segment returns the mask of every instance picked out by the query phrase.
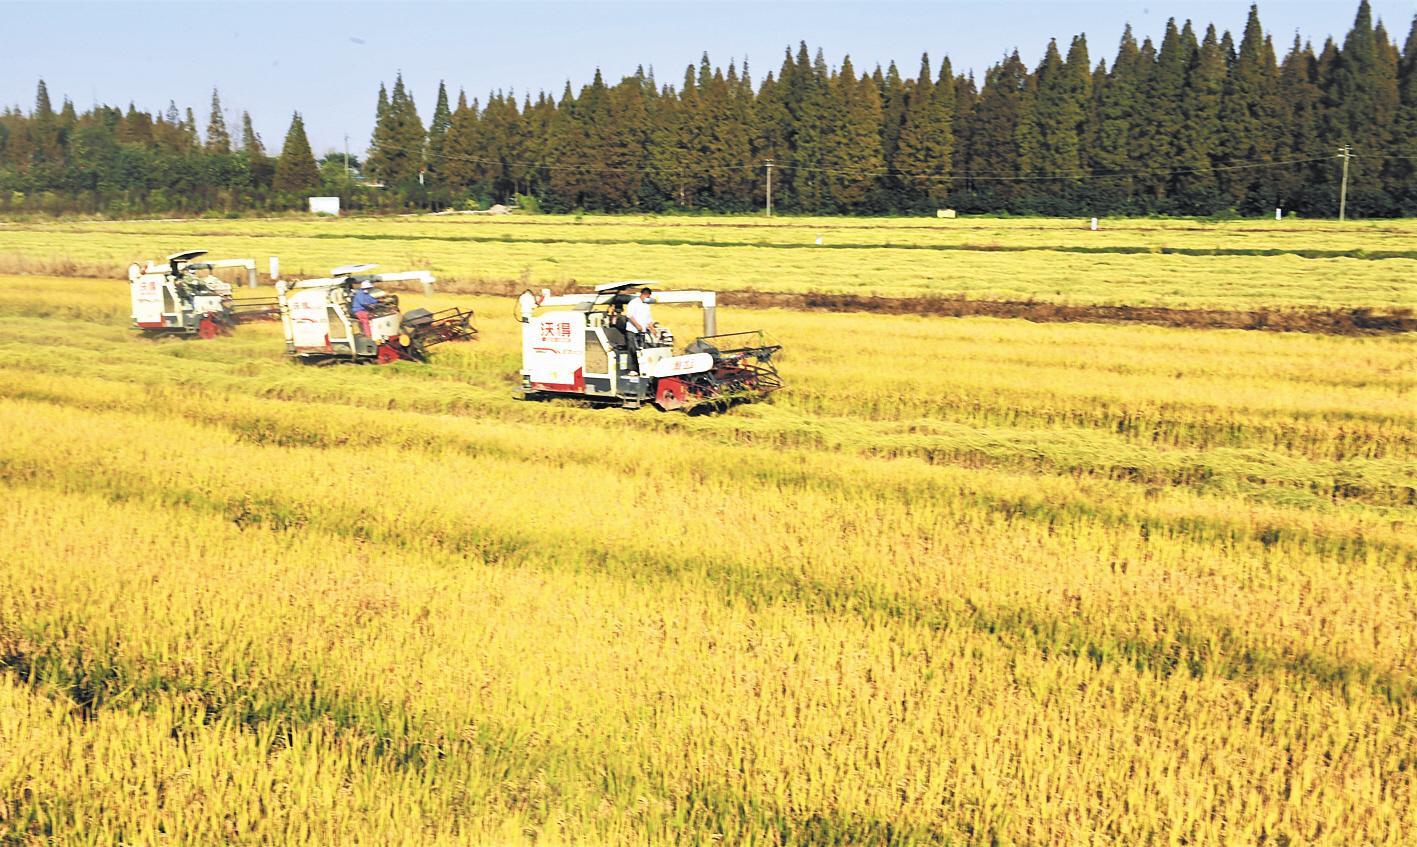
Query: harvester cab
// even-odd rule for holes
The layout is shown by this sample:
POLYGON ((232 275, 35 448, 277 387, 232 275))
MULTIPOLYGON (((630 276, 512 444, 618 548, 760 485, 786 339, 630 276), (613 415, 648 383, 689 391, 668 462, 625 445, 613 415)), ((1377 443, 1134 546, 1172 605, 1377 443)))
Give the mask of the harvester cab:
POLYGON ((733 403, 760 400, 782 386, 772 358, 782 347, 768 342, 761 331, 717 334, 715 293, 703 291, 655 291, 648 303, 698 305, 703 312, 703 334, 676 353, 673 336, 666 327, 645 336, 637 348, 632 334, 626 332, 622 310, 647 282, 629 281, 599 285, 593 293, 552 295, 545 289, 539 296, 527 290, 517 299, 517 317, 523 324, 522 392, 525 398, 573 397, 592 402, 635 408, 650 402, 663 411, 725 409, 733 403))
POLYGON ((239 322, 275 317, 277 304, 274 299, 233 298, 231 285, 217 277, 213 272, 216 267, 243 267, 254 269, 254 260, 244 259, 199 262, 193 261, 207 253, 203 250, 190 250, 172 254, 162 262, 132 263, 128 269, 133 327, 147 334, 193 335, 206 339, 227 333, 239 322))
POLYGON ((382 283, 409 280, 431 285, 435 278, 426 270, 383 274, 371 273, 377 265, 350 265, 332 269, 330 277, 299 281, 277 288, 288 354, 304 362, 323 364, 342 362, 383 364, 399 360, 427 361, 427 348, 442 342, 473 339, 478 332, 472 325, 473 311, 451 308, 434 312, 419 308, 400 313, 398 296, 381 289, 382 283), (365 311, 367 328, 355 310, 356 293, 365 291, 374 301, 365 311))

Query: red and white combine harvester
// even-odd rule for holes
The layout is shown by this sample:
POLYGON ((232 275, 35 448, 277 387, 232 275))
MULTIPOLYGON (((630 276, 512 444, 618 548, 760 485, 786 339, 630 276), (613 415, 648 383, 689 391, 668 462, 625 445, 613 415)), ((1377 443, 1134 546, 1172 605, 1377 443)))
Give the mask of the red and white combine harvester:
POLYGON ((422 308, 400 313, 398 295, 387 293, 379 285, 395 281, 418 281, 427 289, 435 280, 427 270, 381 274, 370 273, 376 265, 353 265, 333 269, 330 277, 304 280, 277 286, 288 355, 313 364, 350 363, 389 363, 400 359, 425 362, 428 347, 442 342, 472 339, 478 331, 472 326, 473 311, 451 308, 433 312, 422 308))
POLYGON ((206 339, 229 333, 236 324, 253 320, 277 318, 278 306, 276 299, 234 298, 230 284, 215 277, 213 269, 227 267, 241 267, 254 274, 255 264, 253 259, 236 259, 200 262, 193 261, 207 252, 202 250, 192 250, 172 254, 162 263, 131 264, 128 269, 133 327, 149 335, 170 334, 199 337, 206 339))
POLYGON ((635 333, 627 332, 623 311, 647 284, 641 280, 598 285, 594 293, 552 295, 545 290, 538 296, 527 290, 518 298, 517 315, 523 326, 522 392, 526 399, 572 397, 595 403, 635 408, 651 402, 663 411, 682 409, 686 411, 722 410, 735 403, 759 400, 782 386, 772 358, 782 347, 766 341, 761 331, 716 334, 716 293, 703 291, 654 291, 647 303, 699 305, 703 313, 703 334, 676 353, 673 335, 666 326, 642 335, 637 345, 635 333))

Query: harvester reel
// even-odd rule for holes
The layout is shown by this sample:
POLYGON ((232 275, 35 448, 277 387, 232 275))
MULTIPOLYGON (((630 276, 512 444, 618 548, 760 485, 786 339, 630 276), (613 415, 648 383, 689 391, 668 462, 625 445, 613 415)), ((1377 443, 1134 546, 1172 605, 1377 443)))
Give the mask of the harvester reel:
POLYGON ((780 345, 764 343, 730 347, 724 341, 742 341, 750 332, 707 339, 698 339, 689 346, 690 351, 708 353, 714 357, 715 367, 708 371, 683 377, 694 403, 688 411, 699 414, 714 411, 725 411, 733 405, 762 399, 781 387, 781 380, 771 358, 781 349, 780 345))

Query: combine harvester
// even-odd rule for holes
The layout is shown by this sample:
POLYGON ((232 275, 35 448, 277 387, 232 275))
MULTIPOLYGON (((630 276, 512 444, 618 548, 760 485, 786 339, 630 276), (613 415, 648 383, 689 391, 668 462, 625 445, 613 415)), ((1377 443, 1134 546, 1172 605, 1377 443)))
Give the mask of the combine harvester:
POLYGON ((149 262, 144 266, 134 262, 128 267, 133 327, 148 335, 171 335, 194 336, 206 339, 229 333, 236 324, 256 320, 274 320, 278 315, 277 299, 234 298, 231 285, 217 278, 211 271, 221 267, 242 267, 253 273, 255 264, 253 259, 236 259, 201 262, 192 261, 208 252, 203 250, 191 250, 168 255, 165 264, 149 262))
POLYGON ((416 309, 400 314, 398 296, 380 290, 379 283, 407 280, 422 282, 426 289, 435 280, 427 270, 382 274, 369 273, 377 265, 353 265, 333 269, 329 278, 308 279, 277 287, 288 355, 312 364, 355 363, 387 363, 399 360, 426 362, 428 347, 444 342, 472 339, 478 332, 472 325, 473 311, 453 308, 432 312, 426 309, 416 309), (366 289, 375 299, 375 306, 369 310, 367 332, 353 310, 355 292, 366 289))
POLYGON ((782 347, 765 341, 762 331, 716 334, 716 294, 700 290, 653 293, 650 304, 691 304, 703 308, 703 334, 676 356, 673 336, 666 327, 647 337, 640 350, 631 350, 620 313, 645 281, 629 281, 599 285, 593 294, 536 295, 527 290, 518 299, 518 320, 523 323, 522 391, 524 399, 572 397, 594 403, 636 408, 651 402, 664 412, 679 409, 690 411, 724 410, 735 403, 758 401, 782 386, 772 358, 782 347))

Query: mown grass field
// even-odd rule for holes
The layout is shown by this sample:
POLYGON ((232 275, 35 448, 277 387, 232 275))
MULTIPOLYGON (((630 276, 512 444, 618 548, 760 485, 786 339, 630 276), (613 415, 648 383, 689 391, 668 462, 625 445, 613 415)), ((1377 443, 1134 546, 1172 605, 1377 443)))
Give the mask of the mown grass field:
POLYGON ((965 296, 974 299, 1035 300, 1060 303, 1223 308, 1367 307, 1388 310, 1417 308, 1417 225, 1411 222, 1251 221, 1215 223, 1192 221, 1104 221, 1099 232, 1088 231, 1086 221, 888 219, 884 220, 720 218, 503 217, 425 216, 369 219, 32 223, 0 223, 0 271, 104 275, 175 245, 203 247, 222 257, 256 257, 264 270, 266 256, 279 254, 285 274, 313 276, 354 261, 429 268, 449 283, 477 293, 512 282, 561 287, 622 278, 656 279, 671 287, 711 286, 721 291, 810 292, 907 297, 965 296))
MULTIPOLYGON (((509 297, 407 296, 405 303, 475 307, 480 341, 436 347, 432 364, 311 369, 284 362, 277 324, 252 324, 213 342, 139 339, 127 327, 127 286, 118 280, 0 276, 0 836, 0 843, 128 843, 1409 844, 1417 819, 1417 339, 724 309, 721 331, 762 328, 784 344, 784 389, 771 402, 704 418, 514 400, 519 339, 509 297)), ((119 237, 54 226, 57 256, 155 256, 186 236, 119 237)), ((325 241, 290 234, 272 239, 284 261, 325 241)), ((1251 257, 1256 263, 1347 261, 1367 269, 1405 260, 1251 257)), ((818 256, 803 285, 857 251, 818 256)), ((689 248, 621 245, 643 261, 689 248)), ((662 311, 685 339, 699 316, 662 311)), ((1326 303, 1333 292, 1310 286, 1295 300, 1326 303)), ((1127 261, 1217 261, 1150 254, 1127 261)), ((1012 263, 1009 252, 959 251, 1012 263)))

